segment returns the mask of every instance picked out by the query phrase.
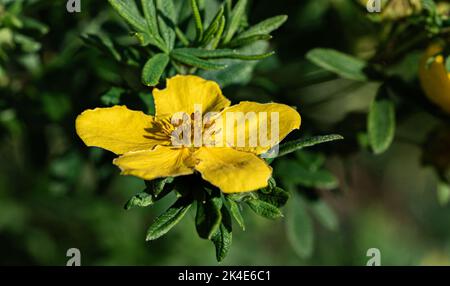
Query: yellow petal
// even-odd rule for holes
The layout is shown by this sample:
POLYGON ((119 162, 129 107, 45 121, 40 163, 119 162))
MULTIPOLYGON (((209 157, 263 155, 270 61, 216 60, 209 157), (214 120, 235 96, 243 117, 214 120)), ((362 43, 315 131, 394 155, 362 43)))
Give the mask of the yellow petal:
POLYGON ((158 145, 166 145, 170 144, 170 138, 166 135, 159 133, 154 123, 153 117, 146 115, 142 112, 129 110, 124 106, 116 106, 109 108, 100 108, 85 111, 76 118, 76 131, 79 136, 87 146, 94 146, 103 148, 118 154, 123 154, 127 152, 151 149, 158 145))
POLYGON ((235 150, 231 148, 202 147, 194 155, 197 162, 195 169, 201 173, 203 178, 219 188, 225 193, 233 193, 254 191, 267 186, 272 170, 265 162, 254 154, 235 150))
POLYGON ((300 114, 296 110, 289 106, 282 104, 271 103, 263 104, 252 102, 242 102, 224 110, 221 114, 221 122, 219 124, 222 128, 222 132, 219 133, 222 138, 214 140, 226 142, 224 146, 236 148, 238 150, 252 152, 259 155, 266 152, 274 146, 280 143, 289 133, 295 129, 299 129, 301 122, 300 114))
POLYGON ((450 113, 450 82, 443 58, 441 55, 435 56, 442 51, 442 47, 437 44, 433 44, 426 51, 420 63, 419 76, 422 87, 427 97, 435 104, 445 111, 450 113), (428 65, 427 64, 428 58, 436 56, 434 62, 428 65))
POLYGON ((138 177, 145 180, 151 180, 162 177, 187 175, 193 173, 193 162, 191 158, 191 152, 186 148, 172 148, 164 146, 158 146, 151 150, 132 152, 127 153, 114 160, 113 163, 122 169, 122 175, 130 175, 138 177))
POLYGON ((200 109, 204 115, 208 112, 218 112, 230 105, 230 101, 224 97, 218 84, 212 81, 208 81, 196 76, 181 76, 179 75, 167 80, 167 87, 163 90, 154 89, 153 93, 156 111, 156 117, 168 117, 178 112, 184 112, 190 115, 195 112, 195 105, 201 105, 200 109))

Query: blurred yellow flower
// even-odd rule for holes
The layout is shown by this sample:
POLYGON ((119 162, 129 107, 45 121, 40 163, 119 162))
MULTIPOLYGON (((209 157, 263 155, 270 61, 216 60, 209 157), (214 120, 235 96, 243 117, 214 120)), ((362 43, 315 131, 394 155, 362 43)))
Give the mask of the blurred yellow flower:
POLYGON ((427 97, 435 104, 445 111, 450 113, 450 79, 449 74, 445 66, 445 58, 440 54, 444 48, 438 44, 431 44, 428 48, 422 58, 419 70, 419 78, 423 89, 427 97))
MULTIPOLYGON (((136 111, 132 111, 123 106, 118 106, 88 110, 79 115, 76 121, 76 131, 86 145, 100 147, 120 155, 113 163, 122 169, 122 174, 136 176, 145 180, 151 180, 162 177, 188 175, 198 171, 204 179, 221 189, 222 192, 231 193, 253 191, 267 186, 273 169, 259 156, 277 144, 293 130, 300 128, 301 118, 296 110, 286 105, 273 103, 263 104, 251 102, 244 102, 230 107, 230 101, 224 97, 218 84, 195 76, 175 76, 167 81, 167 88, 163 90, 154 89, 153 93, 156 111, 155 117, 136 111), (267 112, 277 114, 278 126, 277 142, 273 142, 268 146, 245 146, 244 148, 232 146, 226 141, 224 146, 200 146, 193 144, 174 146, 173 142, 174 132, 182 126, 174 123, 173 117, 180 112, 194 117, 198 114, 218 113, 214 118, 226 117, 231 113, 252 113, 267 112), (196 106, 201 108, 196 111, 196 106)), ((235 123, 231 126, 220 124, 219 133, 229 133, 244 128, 246 136, 245 143, 250 140, 249 135, 254 128, 261 127, 259 118, 255 118, 235 123)), ((210 125, 214 125, 214 119, 201 127, 201 133, 205 133, 210 125)), ((271 126, 272 117, 267 121, 271 126)))

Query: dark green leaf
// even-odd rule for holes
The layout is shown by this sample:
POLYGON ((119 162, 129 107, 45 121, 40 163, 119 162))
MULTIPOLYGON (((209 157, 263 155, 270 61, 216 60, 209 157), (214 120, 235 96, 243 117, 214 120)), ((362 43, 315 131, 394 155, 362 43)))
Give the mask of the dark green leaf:
POLYGON ((273 205, 278 208, 283 207, 287 202, 290 196, 289 193, 282 189, 277 187, 275 187, 268 193, 259 192, 258 195, 259 200, 266 202, 273 205))
POLYGON ((288 16, 286 15, 280 15, 278 16, 272 17, 265 20, 253 26, 247 30, 240 34, 238 36, 236 39, 239 39, 251 37, 256 35, 260 35, 269 34, 273 31, 277 29, 287 20, 288 16))
POLYGON ((227 67, 226 65, 213 62, 201 59, 190 54, 183 52, 178 51, 180 50, 173 50, 171 54, 171 57, 176 60, 184 64, 207 70, 218 70, 223 69, 227 67))
POLYGON ((252 210, 257 214, 263 217, 270 219, 275 219, 283 217, 283 215, 281 211, 275 206, 271 204, 260 200, 257 199, 253 200, 247 201, 247 203, 252 210))
POLYGON ((188 46, 190 45, 190 41, 189 40, 183 32, 177 27, 175 27, 176 36, 177 36, 180 41, 181 41, 184 46, 188 46))
POLYGON ((203 36, 203 22, 201 17, 197 0, 190 0, 192 12, 193 12, 193 16, 195 21, 196 31, 196 41, 198 42, 202 40, 203 36))
POLYGON ((306 203, 298 195, 294 195, 292 202, 288 206, 287 211, 286 222, 286 226, 287 236, 289 241, 297 255, 303 258, 309 258, 312 254, 314 246, 314 233, 313 224, 311 219, 306 209, 306 203))
POLYGON ((168 184, 172 183, 174 179, 173 177, 167 177, 165 178, 160 178, 149 181, 145 181, 147 187, 147 191, 157 197, 163 192, 165 186, 168 184))
POLYGON ((307 53, 306 58, 315 64, 321 67, 326 70, 333 72, 339 75, 344 78, 353 80, 362 81, 366 81, 367 77, 363 70, 367 67, 366 62, 335 50, 329 49, 317 48, 307 53))
POLYGON ((216 232, 211 239, 215 246, 216 250, 216 255, 217 261, 221 262, 225 258, 228 253, 232 243, 232 226, 231 217, 226 207, 222 206, 222 222, 219 228, 216 232))
POLYGON ((165 46, 163 42, 154 36, 146 32, 136 32, 132 34, 138 39, 138 40, 142 46, 152 45, 167 53, 168 51, 167 47, 165 46))
POLYGON ((207 44, 211 41, 215 34, 218 30, 221 25, 222 17, 224 13, 224 9, 222 5, 213 19, 209 26, 205 32, 204 37, 202 41, 202 45, 206 45, 207 44))
POLYGON ((280 157, 301 149, 314 146, 320 144, 333 141, 345 139, 340 135, 326 135, 324 136, 318 136, 300 139, 294 141, 290 141, 286 143, 280 145, 279 152, 277 156, 278 157, 280 157))
POLYGON ((196 228, 199 235, 202 238, 210 240, 214 234, 218 231, 222 220, 221 209, 223 204, 222 199, 220 196, 218 197, 207 198, 205 202, 197 201, 196 224, 196 228))
POLYGON ((221 58, 225 58, 245 60, 260 60, 273 55, 273 52, 266 53, 257 55, 246 55, 240 54, 237 50, 229 49, 221 49, 211 50, 196 48, 181 48, 173 51, 189 54, 196 57, 201 58, 208 59, 221 58))
MULTIPOLYGON (((206 79, 213 80, 219 83, 221 87, 225 87, 231 85, 244 85, 248 83, 252 79, 253 71, 255 67, 258 62, 254 61, 243 61, 235 59, 224 59, 222 63, 227 64, 227 68, 219 71, 200 71, 199 75, 206 79)), ((266 52, 268 47, 268 42, 260 41, 239 50, 240 53, 245 54, 260 54, 266 52)))
POLYGON ((178 223, 179 223, 184 216, 188 211, 192 204, 192 201, 185 198, 181 198, 164 213, 156 218, 156 219, 150 228, 148 229, 146 239, 148 241, 157 239, 165 234, 169 231, 178 223))
POLYGON ((175 35, 176 19, 176 13, 174 5, 172 0, 156 0, 156 6, 158 10, 158 21, 160 33, 166 44, 169 50, 173 49, 175 43, 176 33, 175 35))
POLYGON ((266 41, 271 39, 272 37, 271 35, 263 34, 261 35, 255 35, 247 37, 236 39, 227 44, 226 46, 230 48, 235 48, 249 45, 255 42, 260 41, 266 41))
POLYGON ((145 85, 150 86, 155 86, 158 84, 161 77, 169 62, 169 57, 167 54, 161 53, 155 55, 147 61, 142 71, 142 81, 145 85))
POLYGON ((226 23, 225 16, 222 16, 220 20, 220 23, 218 27, 217 31, 215 35, 211 41, 211 47, 212 49, 216 49, 219 45, 223 35, 225 29, 226 23))
POLYGON ((143 8, 145 19, 149 28, 149 33, 155 37, 160 37, 158 29, 157 17, 157 13, 155 4, 154 0, 141 0, 141 3, 143 8))
POLYGON ((375 154, 380 154, 386 151, 390 146, 393 141, 395 133, 395 110, 393 102, 387 99, 382 99, 380 100, 375 100, 372 104, 368 116, 368 136, 370 144, 375 154))
POLYGON ((238 53, 237 52, 236 50, 228 49, 221 49, 211 50, 196 48, 178 48, 180 49, 175 49, 174 52, 178 52, 188 54, 200 58, 210 59, 208 58, 225 58, 234 56, 238 53))
POLYGON ((123 18, 134 28, 141 32, 146 31, 146 22, 140 13, 138 9, 134 0, 108 0, 109 2, 122 18, 123 18))
POLYGON ((145 192, 141 192, 134 196, 126 203, 125 208, 127 210, 129 210, 135 207, 146 207, 152 205, 154 202, 152 195, 149 194, 145 192))
POLYGON ((100 36, 100 35, 89 34, 81 37, 83 41, 87 44, 95 47, 101 51, 112 56, 116 61, 121 61, 122 59, 121 55, 120 54, 116 49, 113 42, 112 41, 109 37, 100 36))
POLYGON ((238 29, 242 19, 245 14, 245 9, 247 5, 248 0, 238 0, 238 1, 232 11, 230 19, 228 24, 226 30, 224 38, 224 44, 226 44, 231 41, 234 35, 238 29))
POLYGON ((231 214, 242 229, 243 230, 245 231, 245 224, 244 219, 241 212, 241 209, 238 203, 237 203, 233 200, 227 197, 227 200, 229 204, 231 214))

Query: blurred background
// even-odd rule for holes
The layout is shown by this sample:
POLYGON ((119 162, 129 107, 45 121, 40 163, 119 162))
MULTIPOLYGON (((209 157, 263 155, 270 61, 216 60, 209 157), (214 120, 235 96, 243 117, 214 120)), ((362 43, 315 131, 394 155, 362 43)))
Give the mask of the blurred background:
MULTIPOLYGON (((380 84, 375 82, 356 82, 339 78, 322 70, 305 60, 305 54, 315 47, 329 47, 366 59, 372 57, 377 48, 380 26, 367 18, 365 9, 349 0, 259 0, 250 2, 248 22, 253 23, 278 14, 288 14, 289 20, 274 34, 270 44, 276 55, 257 64, 245 83, 236 82, 224 88, 224 94, 233 100, 275 101, 297 106, 303 118, 301 135, 338 133, 345 136, 346 140, 310 149, 326 158, 325 167, 332 177, 330 187, 305 188, 308 212, 313 213, 322 207, 327 207, 305 223, 304 234, 297 242, 289 238, 284 219, 273 221, 260 218, 245 208, 246 230, 234 229, 233 246, 229 255, 220 265, 365 265, 370 258, 366 256, 368 248, 378 248, 381 252, 381 265, 423 265, 450 264, 450 208, 447 204, 449 193, 436 191, 438 179, 433 168, 423 164, 424 153, 434 151, 437 147, 426 147, 427 138, 436 128, 438 120, 433 114, 408 103, 408 98, 421 93, 417 78, 418 61, 423 47, 404 55, 386 67, 408 84, 410 91, 404 94, 408 113, 399 115, 395 142, 387 152, 378 156, 362 146, 360 132, 366 128, 365 115, 380 84)), ((145 233, 154 218, 171 204, 173 196, 152 207, 125 211, 123 206, 129 198, 144 188, 144 182, 135 178, 119 176, 119 170, 110 163, 115 156, 102 150, 86 147, 75 134, 75 117, 85 109, 104 105, 101 96, 114 84, 120 83, 125 70, 82 41, 80 35, 106 30, 111 33, 126 35, 121 20, 106 1, 81 0, 83 12, 70 14, 66 10, 66 0, 28 1, 16 14, 39 21, 29 29, 15 29, 14 18, 6 16, 12 1, 0 0, 0 184, 0 265, 66 265, 68 248, 80 248, 82 265, 216 265, 213 243, 199 238, 195 231, 193 211, 165 237, 150 243, 145 242, 145 233)), ((301 176, 285 162, 303 158, 303 153, 279 162, 276 168, 280 177, 295 178, 301 176)), ((450 158, 447 151, 436 156, 450 158)))

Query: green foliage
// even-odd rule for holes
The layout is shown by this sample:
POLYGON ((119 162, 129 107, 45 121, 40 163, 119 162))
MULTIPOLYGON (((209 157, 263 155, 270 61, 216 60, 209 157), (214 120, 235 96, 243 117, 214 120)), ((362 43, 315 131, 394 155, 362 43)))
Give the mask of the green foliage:
POLYGON ((314 233, 312 220, 307 211, 305 202, 300 198, 296 196, 294 201, 295 205, 291 204, 288 209, 288 213, 286 221, 287 236, 294 250, 299 256, 303 258, 307 258, 311 256, 313 251, 314 243, 314 233))
POLYGON ((202 201, 197 201, 196 225, 197 231, 200 237, 206 239, 211 240, 213 236, 218 230, 220 226, 222 221, 222 217, 221 210, 223 203, 219 193, 219 196, 207 198, 204 202, 202 201))
MULTIPOLYGON (((287 2, 265 1, 185 1, 102 1, 84 0, 83 12, 66 17, 64 3, 36 0, 5 0, 0 5, 0 154, 4 163, 0 165, 0 264, 64 265, 67 244, 83 250, 83 265, 216 265, 215 258, 224 264, 365 265, 365 251, 375 245, 383 251, 383 265, 449 263, 445 254, 449 233, 448 210, 450 170, 448 115, 424 96, 417 75, 423 48, 436 40, 446 44, 450 25, 443 1, 422 1, 423 9, 408 16, 403 5, 395 6, 394 17, 370 14, 352 1, 311 0, 287 2), (168 178, 145 182, 120 176, 111 163, 113 155, 98 149, 87 149, 74 134, 74 119, 84 110, 102 106, 125 105, 154 116, 155 108, 151 91, 153 87, 163 88, 165 79, 176 74, 195 74, 218 82, 233 103, 241 101, 278 102, 295 106, 302 115, 303 127, 281 142, 279 157, 266 160, 274 170, 266 188, 243 194, 218 194, 218 189, 204 182, 198 174, 184 178, 168 178), (289 28, 275 32, 288 18, 283 15, 265 18, 268 10, 289 14, 289 28), (143 238, 148 227, 150 240, 168 233, 163 239, 145 244, 143 238), (230 252, 233 223, 239 239, 230 252), (310 135, 331 133, 344 135, 316 137, 310 135), (119 208, 129 198, 126 212, 119 208), (374 156, 389 149, 389 156, 374 156), (216 247, 216 257, 207 248, 216 247), (274 221, 260 218, 279 218, 274 221)), ((446 46, 442 52, 447 70, 449 50, 446 46)))
POLYGON ((146 239, 148 241, 157 239, 165 234, 173 228, 177 224, 178 224, 188 211, 192 204, 192 200, 185 198, 181 198, 161 215, 157 217, 153 223, 150 227, 147 232, 146 239))
POLYGON ((154 86, 158 84, 161 77, 168 64, 170 59, 168 55, 161 53, 155 55, 146 62, 142 71, 142 81, 145 85, 150 86, 154 86))
POLYGON ((358 59, 335 50, 329 49, 315 48, 317 49, 312 50, 306 55, 307 59, 320 67, 324 69, 335 73, 344 78, 352 80, 361 81, 366 81, 367 79, 365 72, 367 65, 364 61, 358 59))
POLYGON ((342 136, 338 135, 327 135, 323 136, 319 136, 301 139, 296 140, 281 144, 277 157, 280 157, 302 149, 307 147, 311 147, 320 144, 337 140, 341 140, 345 139, 342 136))
MULTIPOLYGON (((158 0, 141 0, 142 13, 134 0, 108 0, 116 12, 127 22, 141 46, 149 48, 149 52, 155 55, 145 60, 145 63, 137 63, 143 68, 141 72, 143 83, 148 86, 156 86, 164 76, 170 76, 172 71, 182 74, 190 73, 192 69, 213 70, 222 70, 230 66, 226 61, 230 60, 243 61, 257 61, 271 56, 274 52, 268 52, 264 49, 256 53, 246 54, 240 51, 244 47, 259 41, 266 41, 271 38, 268 34, 280 27, 286 20, 287 16, 281 16, 270 18, 242 32, 241 24, 245 16, 245 9, 248 1, 239 0, 232 11, 225 16, 223 5, 216 11, 214 17, 208 26, 204 26, 205 20, 202 16, 201 8, 197 0, 190 1, 190 14, 183 16, 192 19, 196 31, 194 39, 189 36, 189 30, 183 31, 181 27, 184 22, 178 19, 176 8, 173 0, 168 1, 158 0), (236 50, 224 50, 229 47, 236 50), (189 47, 189 49, 184 49, 180 47, 189 47), (218 61, 214 59, 222 59, 218 61)), ((135 62, 127 58, 122 59, 120 55, 114 48, 114 43, 110 39, 106 42, 98 36, 85 36, 85 42, 100 49, 105 52, 109 53, 118 61, 123 61, 129 64, 135 62)), ((246 68, 250 74, 254 63, 243 63, 241 68, 246 68)))
POLYGON ((394 140, 395 130, 395 108, 394 104, 391 100, 387 99, 377 99, 372 102, 368 116, 368 127, 367 125, 368 132, 368 136, 370 144, 375 154, 380 154, 386 151, 394 140))

